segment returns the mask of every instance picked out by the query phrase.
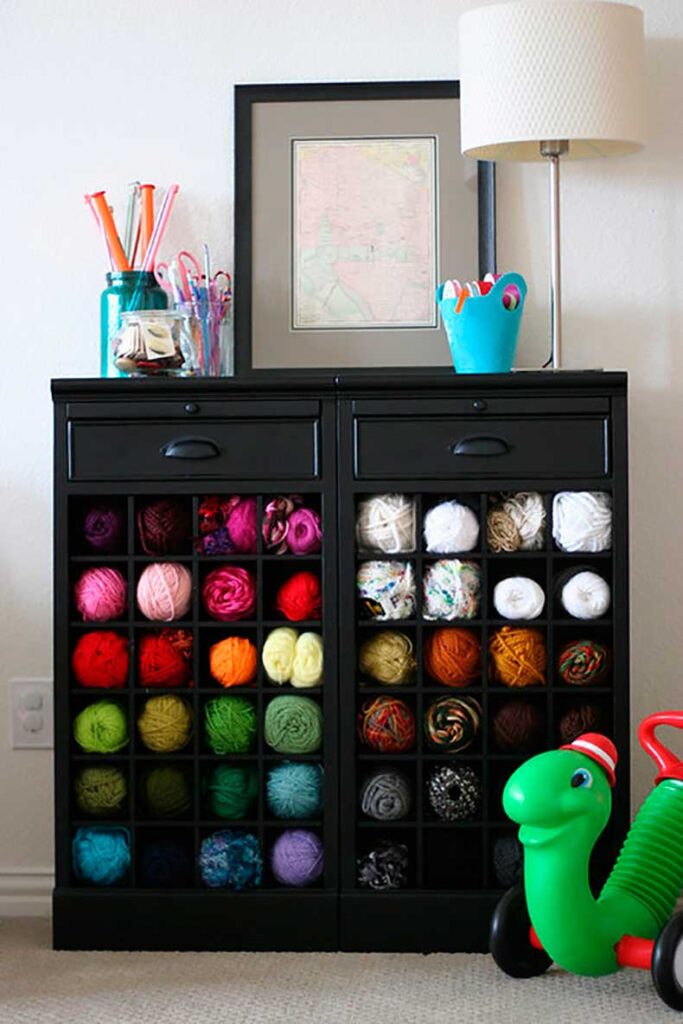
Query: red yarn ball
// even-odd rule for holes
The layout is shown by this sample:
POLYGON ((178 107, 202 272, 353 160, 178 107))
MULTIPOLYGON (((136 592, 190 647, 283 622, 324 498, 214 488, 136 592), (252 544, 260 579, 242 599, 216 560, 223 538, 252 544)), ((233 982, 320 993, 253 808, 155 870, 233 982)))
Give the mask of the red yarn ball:
POLYGON ((73 674, 78 684, 85 687, 94 688, 116 689, 126 687, 129 663, 127 638, 113 631, 99 630, 83 634, 77 642, 73 651, 71 661, 73 674))
POLYGON ((317 620, 321 619, 322 609, 321 587, 319 577, 309 571, 301 571, 296 573, 283 583, 278 590, 275 599, 275 609, 290 621, 317 620))
POLYGON ((138 666, 139 686, 144 687, 180 687, 190 682, 192 675, 192 635, 188 630, 178 629, 165 629, 159 632, 145 634, 140 640, 138 654, 138 666))

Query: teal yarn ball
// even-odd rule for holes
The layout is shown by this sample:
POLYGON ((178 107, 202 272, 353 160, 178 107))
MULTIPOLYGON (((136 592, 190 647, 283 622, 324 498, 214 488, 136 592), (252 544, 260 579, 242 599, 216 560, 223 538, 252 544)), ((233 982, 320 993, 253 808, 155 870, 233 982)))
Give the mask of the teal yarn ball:
POLYGON ((114 885, 128 872, 131 860, 128 830, 120 827, 78 828, 72 840, 72 861, 74 873, 77 879, 93 885, 102 886, 114 885))
POLYGON ((246 753, 252 749, 256 735, 257 725, 255 704, 250 700, 237 696, 223 696, 208 700, 204 710, 204 721, 206 741, 213 752, 220 755, 246 753))
POLYGON ((206 786, 207 798, 212 812, 216 817, 234 820, 245 818, 258 793, 258 776, 255 767, 224 764, 220 764, 215 769, 206 786))
POLYGON ((208 887, 215 888, 223 887, 239 891, 259 886, 262 880, 263 862, 260 845, 257 837, 251 833, 234 830, 224 830, 209 835, 202 841, 198 861, 202 879, 208 887))
POLYGON ((285 762, 271 769, 268 774, 266 786, 268 806, 275 817, 281 819, 304 819, 316 817, 321 813, 323 805, 323 769, 321 765, 302 762, 285 762))
POLYGON ((270 701, 266 709, 264 721, 264 737, 267 744, 278 753, 293 754, 303 754, 318 751, 322 743, 322 732, 323 718, 320 705, 312 698, 295 695, 286 695, 277 697, 270 701))

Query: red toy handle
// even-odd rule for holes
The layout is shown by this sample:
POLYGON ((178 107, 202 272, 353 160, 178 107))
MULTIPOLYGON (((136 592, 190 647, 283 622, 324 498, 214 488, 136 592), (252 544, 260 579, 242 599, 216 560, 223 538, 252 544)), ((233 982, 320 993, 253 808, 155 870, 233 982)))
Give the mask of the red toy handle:
POLYGON ((647 754, 652 757, 659 769, 655 782, 659 783, 665 779, 675 779, 683 781, 683 762, 658 740, 655 735, 655 730, 660 726, 666 725, 683 730, 683 711, 664 711, 653 714, 644 719, 639 726, 638 735, 639 742, 647 754))

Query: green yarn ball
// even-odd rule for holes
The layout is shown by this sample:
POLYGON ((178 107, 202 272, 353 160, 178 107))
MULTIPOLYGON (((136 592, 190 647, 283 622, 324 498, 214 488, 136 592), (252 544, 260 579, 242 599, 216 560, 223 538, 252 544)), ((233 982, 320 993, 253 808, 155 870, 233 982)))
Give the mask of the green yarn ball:
POLYGON ((189 810, 191 803, 191 793, 187 776, 183 770, 174 765, 166 765, 153 768, 143 776, 140 788, 142 799, 151 816, 155 818, 170 819, 179 817, 189 810))
POLYGON ((278 753, 297 754, 310 753, 319 750, 322 740, 322 726, 323 718, 321 709, 317 702, 310 698, 297 695, 284 695, 272 699, 266 709, 264 724, 264 736, 267 744, 278 753))
POLYGON ((253 702, 245 698, 237 696, 221 696, 208 701, 205 707, 205 732, 207 743, 213 752, 220 755, 246 753, 252 749, 257 729, 256 711, 253 702))
POLYGON ((234 820, 245 818, 258 793, 258 777, 255 768, 251 766, 239 766, 220 764, 215 769, 207 785, 207 795, 212 812, 219 818, 234 820))
POLYGON ((74 788, 77 806, 85 814, 95 817, 106 817, 120 812, 127 795, 127 783, 123 772, 117 767, 108 765, 85 767, 75 779, 74 788))
POLYGON ((86 706, 76 717, 73 724, 73 733, 76 743, 87 753, 110 754, 122 749, 128 743, 128 731, 126 714, 120 705, 110 700, 101 700, 86 706))

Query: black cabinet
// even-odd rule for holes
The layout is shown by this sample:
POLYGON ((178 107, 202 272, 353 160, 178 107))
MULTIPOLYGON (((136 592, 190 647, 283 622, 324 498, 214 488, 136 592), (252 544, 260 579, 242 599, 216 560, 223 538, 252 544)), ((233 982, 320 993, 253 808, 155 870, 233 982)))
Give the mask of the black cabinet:
POLYGON ((500 805, 505 780, 526 755, 498 748, 491 723, 501 703, 520 697, 492 673, 488 644, 507 623, 492 604, 495 584, 517 574, 534 579, 546 594, 545 609, 532 623, 546 650, 545 682, 523 692, 543 717, 542 747, 558 747, 560 722, 589 703, 620 750, 614 815, 593 859, 596 883, 610 866, 629 819, 626 381, 624 373, 543 373, 461 378, 446 374, 281 377, 265 375, 254 380, 55 381, 55 710, 56 884, 54 896, 54 943, 61 948, 216 949, 485 950, 490 915, 502 888, 494 861, 498 840, 515 834, 500 805), (184 629, 191 642, 192 680, 181 689, 150 689, 140 685, 137 657, 142 638, 170 624, 148 621, 136 605, 136 586, 146 566, 167 559, 186 568, 193 584, 189 610, 169 625, 184 629), (455 499, 471 508, 480 523, 479 538, 465 557, 476 565, 482 596, 468 621, 428 619, 421 582, 438 557, 423 542, 424 515, 440 501, 455 499), (610 549, 582 555, 561 551, 552 536, 553 498, 561 491, 598 491, 611 496, 614 527, 610 549), (196 860, 203 839, 226 828, 254 835, 264 859, 262 884, 244 891, 207 887, 196 860), (323 683, 302 691, 271 682, 260 659, 269 632, 284 625, 317 633, 323 641, 323 683), (207 554, 196 542, 203 499, 215 495, 255 498, 259 540, 250 553, 207 554), (417 522, 414 548, 395 555, 357 550, 356 521, 360 503, 387 492, 408 496, 417 522), (322 744, 313 754, 281 754, 264 741, 264 719, 269 702, 285 693, 303 694, 323 710, 322 744), (389 622, 372 618, 357 600, 356 573, 367 560, 401 560, 414 578, 414 606, 408 618, 389 622), (487 515, 503 493, 538 493, 547 517, 543 540, 534 550, 492 552, 486 538, 487 515), (266 791, 270 771, 284 760, 310 762, 324 769, 324 810, 302 821, 275 818, 266 791), (323 541, 316 554, 276 553, 265 544, 260 525, 270 500, 293 493, 321 516, 323 541), (72 841, 78 829, 123 828, 129 844, 130 868, 112 885, 85 885, 72 868, 72 841), (72 668, 72 652, 83 634, 111 630, 126 641, 130 658, 124 686, 107 692, 81 685, 72 668), (464 627, 481 648, 481 668, 463 689, 446 688, 425 671, 424 647, 440 626, 464 627), (247 696, 259 726, 252 750, 233 756, 213 753, 204 736, 206 705, 225 692, 247 696), (422 724, 431 704, 448 694, 471 696, 482 712, 476 740, 462 753, 443 753, 431 747, 422 724), (187 702, 193 721, 190 742, 172 754, 154 753, 141 742, 137 721, 148 697, 173 692, 187 702), (268 867, 273 844, 284 830, 300 827, 317 835, 324 846, 324 871, 308 888, 284 887, 268 867), (379 696, 398 697, 410 710, 416 727, 413 742, 404 752, 380 753, 361 742, 356 723, 364 705, 379 696), (250 616, 231 623, 212 619, 202 601, 202 584, 215 565, 243 566, 255 581, 257 599, 250 616), (467 820, 445 822, 433 813, 426 790, 433 771, 446 763, 470 766, 481 784, 481 803, 467 820), (413 648, 417 668, 406 685, 375 683, 358 668, 362 642, 386 628, 402 632, 413 648), (125 615, 113 622, 82 621, 74 604, 74 586, 85 569, 112 567, 125 579, 128 597, 125 615), (186 545, 170 556, 147 554, 140 542, 137 517, 147 501, 163 497, 181 499, 190 523, 186 545), (579 564, 595 570, 612 588, 609 612, 590 622, 572 619, 553 596, 558 575, 579 564), (104 697, 120 705, 128 725, 128 744, 109 754, 86 753, 73 738, 73 720, 84 707, 104 697), (250 810, 238 820, 219 819, 206 803, 207 780, 217 764, 247 764, 258 785, 250 810), (125 777, 126 797, 110 819, 85 814, 74 798, 74 783, 85 766, 118 766, 125 777), (410 810, 398 820, 378 821, 363 812, 358 794, 369 772, 384 767, 398 770, 411 790, 410 810), (224 692, 209 672, 209 653, 215 641, 233 635, 250 639, 259 656, 254 682, 224 692), (145 773, 159 764, 179 767, 190 786, 189 804, 175 820, 153 819, 140 796, 145 773), (570 687, 559 676, 556 659, 567 641, 598 640, 612 655, 608 672, 594 686, 570 687), (166 835, 181 843, 194 867, 180 888, 147 887, 141 860, 149 843, 166 835), (288 623, 275 609, 274 594, 283 581, 300 569, 310 570, 322 587, 321 620, 288 623), (386 840, 402 847, 408 860, 401 889, 380 893, 360 885, 358 861, 386 840), (103 555, 83 542, 83 511, 98 502, 115 506, 124 524, 119 548, 103 555))

